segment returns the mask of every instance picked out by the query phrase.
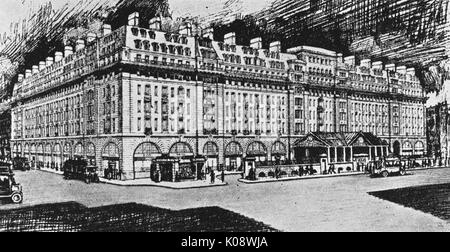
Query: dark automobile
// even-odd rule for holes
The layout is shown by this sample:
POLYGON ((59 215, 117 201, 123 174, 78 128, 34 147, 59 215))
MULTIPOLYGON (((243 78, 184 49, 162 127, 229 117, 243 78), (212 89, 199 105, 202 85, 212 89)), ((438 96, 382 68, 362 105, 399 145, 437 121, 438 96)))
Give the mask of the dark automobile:
POLYGON ((63 169, 63 173, 64 179, 75 179, 84 181, 89 184, 89 183, 93 182, 95 183, 99 182, 99 178, 96 166, 92 166, 88 165, 86 160, 69 160, 64 163, 63 169))
POLYGON ((11 169, 10 164, 0 163, 0 199, 8 199, 12 202, 16 204, 19 204, 23 202, 23 199, 22 186, 15 181, 14 176, 11 169))
POLYGON ((13 169, 16 170, 29 171, 31 168, 29 162, 27 158, 17 157, 13 159, 13 169))

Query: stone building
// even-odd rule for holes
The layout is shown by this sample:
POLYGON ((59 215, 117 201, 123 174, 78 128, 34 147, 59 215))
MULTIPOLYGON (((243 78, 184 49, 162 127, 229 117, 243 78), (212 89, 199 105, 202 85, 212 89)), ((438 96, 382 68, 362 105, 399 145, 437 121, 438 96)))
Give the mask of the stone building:
POLYGON ((284 53, 279 42, 270 43, 270 48, 262 48, 262 38, 254 38, 249 46, 237 45, 234 32, 227 34, 222 41, 214 41, 212 29, 204 29, 201 34, 193 34, 189 22, 180 27, 179 33, 172 34, 161 31, 161 19, 153 18, 149 24, 139 24, 139 13, 132 13, 127 25, 112 31, 109 25, 103 25, 101 34, 87 34, 85 38, 78 40, 75 48, 66 45, 64 52, 59 52, 20 75, 14 90, 11 130, 13 155, 26 157, 33 161, 33 165, 58 170, 66 159, 81 157, 98 166, 101 171, 108 170, 113 171, 116 179, 150 178, 158 167, 166 180, 174 180, 176 174, 182 179, 195 178, 199 168, 191 165, 192 160, 205 160, 202 168, 223 166, 230 170, 241 169, 245 158, 255 158, 258 164, 284 163, 293 160, 293 143, 310 132, 370 132, 388 142, 398 154, 421 153, 425 142, 424 97, 420 84, 412 69, 387 64, 384 71, 382 63, 366 60, 357 65, 353 57, 343 58, 341 54, 314 47, 293 48, 284 53), (158 159, 165 160, 160 165, 158 159))

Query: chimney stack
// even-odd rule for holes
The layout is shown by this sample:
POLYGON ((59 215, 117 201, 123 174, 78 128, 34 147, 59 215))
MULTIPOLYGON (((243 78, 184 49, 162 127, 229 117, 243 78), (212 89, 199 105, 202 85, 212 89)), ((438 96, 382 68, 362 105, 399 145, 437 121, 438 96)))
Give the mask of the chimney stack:
POLYGON ((28 78, 32 76, 32 70, 28 69, 25 71, 25 78, 28 78))
POLYGON ((407 73, 413 76, 415 76, 416 72, 415 73, 415 68, 409 68, 405 71, 407 71, 407 73))
POLYGON ((85 48, 85 41, 81 39, 79 39, 78 41, 77 39, 76 46, 76 51, 77 51, 81 50, 85 48))
POLYGON ((208 38, 212 40, 213 40, 214 36, 214 29, 211 27, 207 28, 202 31, 202 37, 204 38, 208 38))
POLYGON ((224 43, 227 44, 232 45, 236 45, 236 34, 233 32, 229 33, 228 33, 224 35, 224 43))
POLYGON ((254 38, 250 40, 250 47, 254 48, 255 49, 262 49, 262 38, 260 37, 256 37, 258 38, 254 38))
POLYGON ((277 41, 270 43, 269 50, 271 52, 280 52, 281 50, 281 43, 280 41, 277 41))
POLYGON ((179 34, 189 36, 193 35, 192 34, 192 25, 191 23, 187 23, 185 24, 180 26, 179 30, 179 34))
POLYGON ((97 37, 98 36, 94 33, 91 32, 87 34, 87 43, 92 43, 97 37))
POLYGON ((55 52, 55 62, 58 62, 62 60, 63 58, 63 53, 61 52, 55 52))
POLYGON ((23 74, 19 74, 18 77, 18 82, 23 82, 24 79, 24 75, 23 74))
POLYGON ((135 13, 130 14, 128 18, 128 25, 131 26, 139 26, 139 13, 137 12, 133 12, 135 13))
POLYGON ((73 54, 73 50, 72 46, 65 46, 64 57, 67 57, 73 54))
POLYGON ((39 64, 39 68, 38 66, 39 71, 40 71, 44 70, 46 66, 46 62, 44 61, 40 61, 39 64))
POLYGON ((365 60, 361 60, 360 65, 360 66, 370 69, 372 68, 372 63, 370 59, 363 59, 365 60))
POLYGON ((107 24, 103 24, 101 29, 102 33, 102 36, 105 36, 110 34, 112 30, 111 25, 107 24))
POLYGON ((39 66, 37 65, 33 65, 32 68, 32 73, 33 75, 39 73, 39 66))
POLYGON ((51 66, 54 62, 54 58, 52 57, 47 57, 46 60, 46 66, 51 66))
POLYGON ((161 18, 159 17, 154 17, 156 18, 152 18, 149 22, 149 27, 150 29, 160 31, 161 29, 161 18))
POLYGON ((383 66, 383 63, 380 61, 375 61, 377 62, 373 62, 372 65, 372 69, 382 70, 383 66))
POLYGON ((405 75, 407 71, 407 67, 405 66, 401 66, 397 67, 397 72, 401 74, 405 75))
POLYGON ((387 71, 394 71, 395 73, 396 69, 396 65, 394 64, 389 64, 385 65, 386 72, 387 71))
POLYGON ((344 58, 344 63, 347 65, 351 66, 355 66, 355 56, 349 56, 344 58))

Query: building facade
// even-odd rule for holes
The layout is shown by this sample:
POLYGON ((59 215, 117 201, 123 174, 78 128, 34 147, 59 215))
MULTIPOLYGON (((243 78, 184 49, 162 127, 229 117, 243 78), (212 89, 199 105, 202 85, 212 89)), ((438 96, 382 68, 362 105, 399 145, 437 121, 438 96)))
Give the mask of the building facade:
POLYGON ((341 132, 360 131, 369 132, 389 142, 394 151, 406 155, 423 153, 425 141, 425 101, 423 92, 413 69, 391 65, 385 67, 380 63, 366 60, 357 66, 353 57, 344 58, 341 54, 313 47, 297 47, 282 53, 280 42, 273 42, 268 49, 262 48, 262 38, 254 38, 249 46, 236 45, 235 33, 226 34, 223 41, 213 41, 213 31, 206 29, 200 34, 193 34, 190 24, 183 25, 177 34, 162 32, 160 18, 151 19, 150 24, 139 24, 139 13, 130 14, 128 25, 112 31, 109 25, 103 25, 101 35, 89 34, 78 41, 75 48, 66 45, 64 53, 58 52, 20 76, 14 90, 11 125, 11 146, 13 154, 29 158, 33 165, 58 170, 64 161, 73 158, 84 158, 102 170, 117 170, 115 178, 125 180, 151 177, 155 167, 155 158, 173 160, 177 164, 160 171, 169 178, 176 172, 181 178, 194 178, 196 171, 191 169, 190 162, 199 157, 206 159, 204 167, 234 169, 241 169, 244 159, 250 157, 263 165, 293 161, 293 143, 310 132, 341 132))
POLYGON ((450 119, 449 107, 447 102, 440 102, 434 106, 427 108, 427 145, 428 156, 435 158, 435 160, 439 159, 447 165, 450 160, 449 131, 450 119))

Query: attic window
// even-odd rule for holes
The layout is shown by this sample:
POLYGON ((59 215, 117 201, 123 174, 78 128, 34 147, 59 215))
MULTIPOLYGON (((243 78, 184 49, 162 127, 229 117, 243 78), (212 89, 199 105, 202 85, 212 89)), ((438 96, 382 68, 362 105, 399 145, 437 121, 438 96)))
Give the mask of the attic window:
POLYGON ((138 36, 138 29, 137 28, 133 28, 131 29, 133 36, 138 36))

